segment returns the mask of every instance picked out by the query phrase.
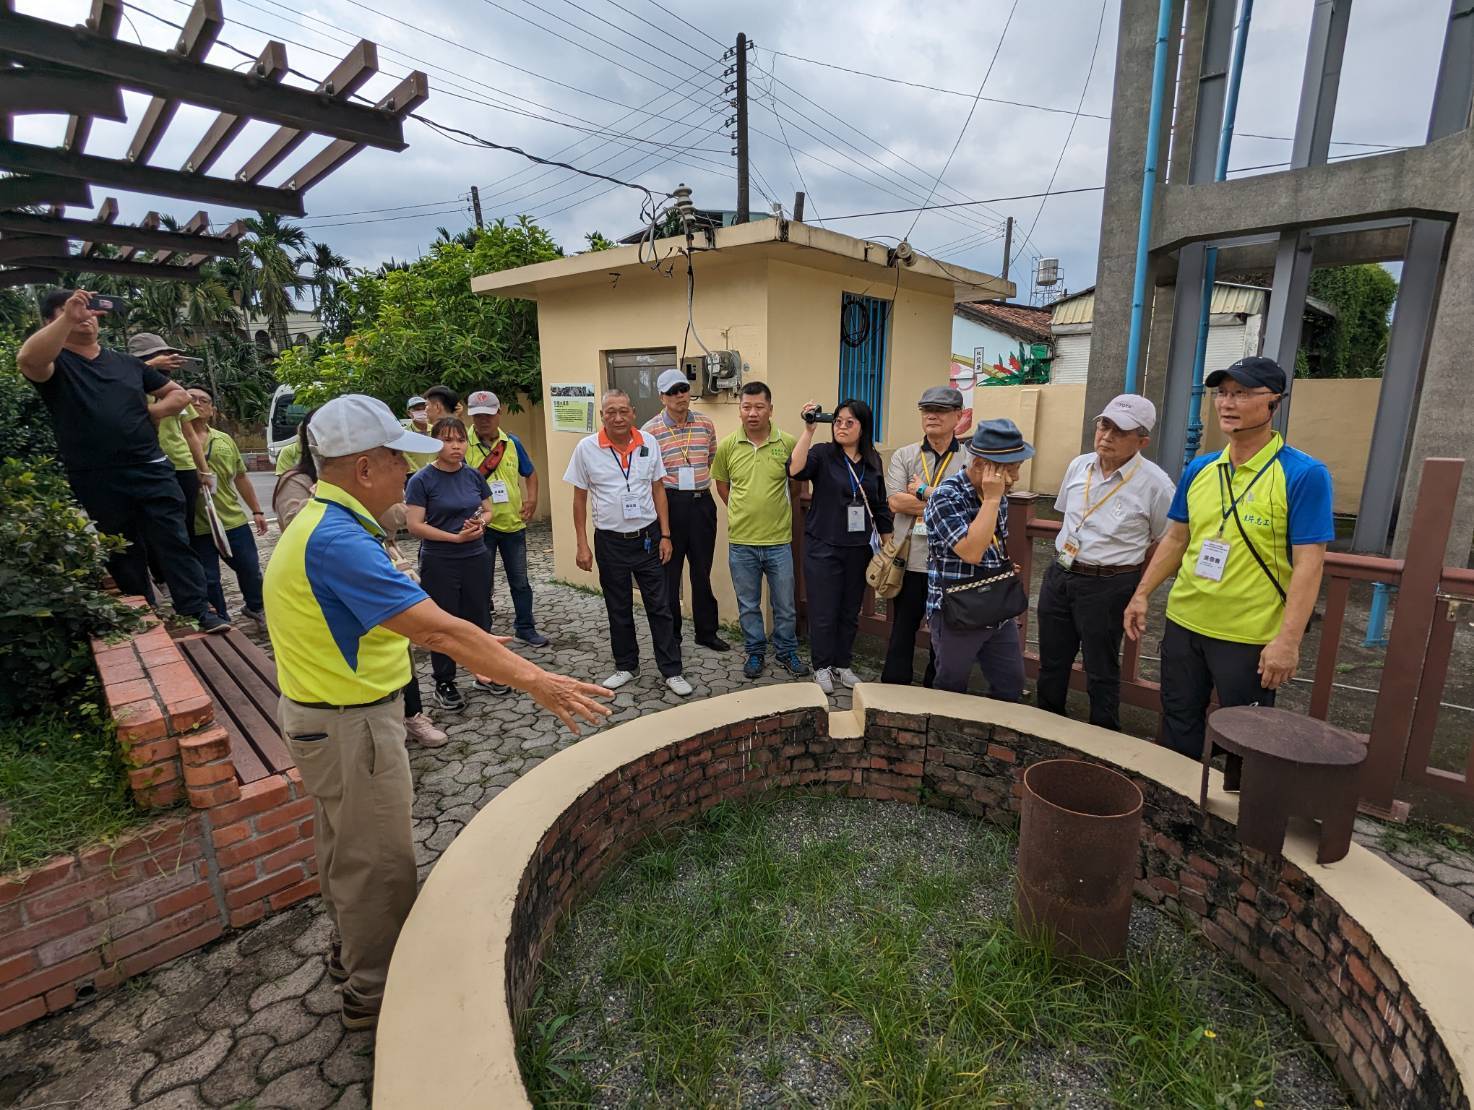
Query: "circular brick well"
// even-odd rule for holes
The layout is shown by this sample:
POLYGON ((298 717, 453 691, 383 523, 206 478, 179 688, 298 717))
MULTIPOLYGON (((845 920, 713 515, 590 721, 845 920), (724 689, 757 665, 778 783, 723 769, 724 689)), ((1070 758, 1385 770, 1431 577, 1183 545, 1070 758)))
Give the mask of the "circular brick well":
POLYGON ((1354 844, 1348 858, 1329 866, 1316 865, 1313 829, 1293 826, 1281 859, 1244 848, 1235 839, 1236 797, 1224 794, 1215 771, 1207 810, 1196 805, 1200 765, 1152 744, 1027 708, 969 696, 882 685, 859 686, 853 712, 830 713, 821 691, 806 683, 725 695, 641 718, 597 734, 558 753, 504 791, 469 823, 432 870, 397 946, 377 1038, 374 1104, 382 1110, 418 1108, 429 1090, 443 1106, 527 1107, 515 1051, 515 1022, 533 994, 541 958, 561 919, 639 839, 726 800, 787 788, 936 806, 1007 825, 1016 824, 1022 769, 1039 760, 1071 756, 1100 761, 1132 777, 1146 798, 1136 895, 1194 922, 1211 944, 1240 963, 1302 1018, 1363 1106, 1465 1108, 1474 1064, 1474 937, 1460 916, 1376 856, 1354 844))

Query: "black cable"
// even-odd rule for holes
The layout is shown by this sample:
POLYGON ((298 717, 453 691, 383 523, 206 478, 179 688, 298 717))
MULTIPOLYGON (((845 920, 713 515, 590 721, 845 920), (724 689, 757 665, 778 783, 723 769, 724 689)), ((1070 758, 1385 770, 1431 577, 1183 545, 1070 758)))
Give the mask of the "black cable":
MULTIPOLYGON (((1022 200, 1037 199, 1046 194, 1040 193, 996 197, 983 200, 966 201, 930 206, 924 209, 908 208, 876 211, 827 217, 830 222, 842 220, 900 214, 907 214, 919 211, 935 211, 988 203, 1002 203, 1022 200)), ((1057 190, 1053 190, 1049 195, 1067 195, 1090 192, 1104 191, 1105 185, 1057 190)))

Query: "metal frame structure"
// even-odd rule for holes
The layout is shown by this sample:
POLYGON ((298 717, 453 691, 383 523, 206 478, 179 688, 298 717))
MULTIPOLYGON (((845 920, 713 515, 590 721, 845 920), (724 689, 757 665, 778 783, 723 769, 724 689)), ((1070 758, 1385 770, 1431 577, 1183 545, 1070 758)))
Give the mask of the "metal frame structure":
POLYGON ((118 40, 123 0, 94 0, 87 24, 74 28, 12 11, 11 0, 0 0, 0 168, 11 172, 0 183, 0 288, 54 280, 58 273, 76 271, 188 282, 200 280, 200 267, 208 258, 237 255, 244 225, 237 220, 221 234, 211 234, 208 212, 198 211, 177 232, 165 229, 162 215, 152 211, 136 226, 117 224, 118 201, 108 196, 90 221, 66 217, 67 206, 91 206, 91 186, 109 186, 161 196, 304 216, 303 193, 367 146, 404 150, 403 119, 429 98, 428 78, 416 70, 374 104, 355 102, 355 95, 378 71, 377 47, 367 40, 358 43, 328 77, 311 90, 282 83, 288 71, 285 45, 270 41, 247 73, 206 62, 225 25, 220 0, 195 0, 174 50, 162 51, 118 40), (149 165, 182 103, 217 109, 218 115, 181 168, 149 165), (151 93, 124 158, 101 157, 84 151, 93 118, 125 121, 122 89, 151 93), (276 123, 277 129, 232 177, 207 173, 252 119, 276 123), (69 119, 64 145, 52 148, 14 140, 13 115, 67 112, 69 119), (277 186, 263 180, 315 135, 331 141, 277 186), (116 257, 98 256, 100 245, 121 247, 116 257), (71 241, 82 244, 78 253, 68 251, 71 241))

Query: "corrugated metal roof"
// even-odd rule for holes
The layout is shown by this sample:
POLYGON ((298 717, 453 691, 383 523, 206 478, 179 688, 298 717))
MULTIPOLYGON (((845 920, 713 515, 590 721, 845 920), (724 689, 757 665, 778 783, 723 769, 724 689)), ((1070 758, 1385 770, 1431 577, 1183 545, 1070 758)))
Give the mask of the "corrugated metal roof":
MULTIPOLYGON (((1263 287, 1226 283, 1216 283, 1210 311, 1213 315, 1242 313, 1249 315, 1260 314, 1264 311, 1269 291, 1263 287)), ((1051 326, 1090 324, 1093 319, 1095 292, 1090 290, 1058 302, 1055 306, 1051 326)))

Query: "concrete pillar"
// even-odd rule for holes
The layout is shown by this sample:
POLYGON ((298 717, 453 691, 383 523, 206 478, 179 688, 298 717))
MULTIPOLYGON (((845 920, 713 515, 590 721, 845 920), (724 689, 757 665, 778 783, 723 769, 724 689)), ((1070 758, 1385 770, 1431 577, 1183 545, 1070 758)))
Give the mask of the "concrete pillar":
MULTIPOLYGON (((1158 0, 1122 0, 1100 237, 1085 410, 1088 415, 1099 412, 1110 399, 1124 390, 1141 198, 1150 105, 1158 0)), ((1169 96, 1174 85, 1183 0, 1176 0, 1168 75, 1169 96)), ((1158 165, 1164 168, 1172 129, 1169 103, 1158 165)), ((1088 428, 1082 428, 1081 451, 1089 450, 1093 437, 1088 428)))
POLYGON ((1398 521, 1395 552, 1406 553, 1411 538, 1409 531, 1420 482, 1422 461, 1434 457, 1459 457, 1470 461, 1464 469, 1444 564, 1462 567, 1469 565, 1471 545, 1474 541, 1474 406, 1469 397, 1469 352, 1474 350, 1474 204, 1460 212, 1453 228, 1427 358, 1398 521))

